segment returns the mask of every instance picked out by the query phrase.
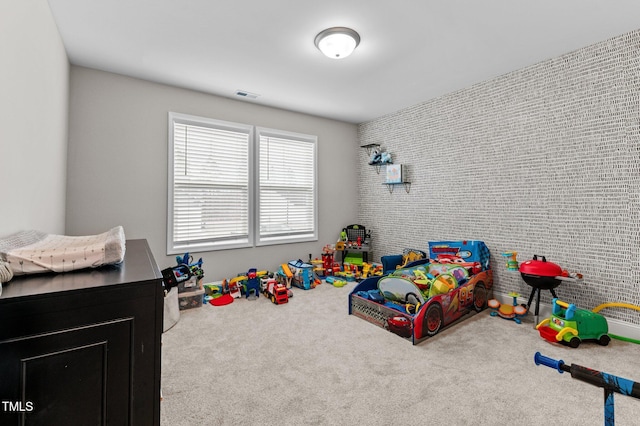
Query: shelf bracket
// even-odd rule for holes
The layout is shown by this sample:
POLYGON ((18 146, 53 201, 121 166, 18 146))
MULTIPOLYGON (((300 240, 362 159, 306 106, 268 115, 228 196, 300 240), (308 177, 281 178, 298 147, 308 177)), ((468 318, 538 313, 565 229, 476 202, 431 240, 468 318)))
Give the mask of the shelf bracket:
POLYGON ((404 186, 406 193, 408 193, 410 192, 411 182, 401 182, 397 183, 385 183, 383 184, 387 186, 390 193, 393 193, 394 187, 401 184, 404 186))
POLYGON ((367 153, 367 155, 370 155, 373 148, 375 147, 379 147, 380 145, 381 144, 377 144, 373 143, 374 144, 369 144, 363 145, 360 147, 366 149, 367 153))

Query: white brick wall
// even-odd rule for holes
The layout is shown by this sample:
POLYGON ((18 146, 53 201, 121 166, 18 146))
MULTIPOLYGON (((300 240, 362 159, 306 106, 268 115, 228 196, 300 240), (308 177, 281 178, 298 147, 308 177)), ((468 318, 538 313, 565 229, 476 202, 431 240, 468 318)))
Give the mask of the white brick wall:
MULTIPOLYGON (((409 165, 410 194, 398 186, 391 195, 384 185, 384 167, 378 175, 374 166, 369 166, 366 150, 361 149, 359 181, 359 222, 372 230, 373 258, 378 261, 381 255, 400 252, 405 247, 425 248, 429 240, 476 239, 485 241, 491 251, 497 293, 515 291, 527 298, 531 290, 517 273, 506 271, 501 253, 508 250, 519 251, 518 261, 528 260, 536 253, 569 270, 584 273, 582 284, 562 284, 557 290, 559 298, 590 310, 604 302, 622 302, 640 304, 640 35, 638 30, 420 104, 360 125, 358 133, 360 145, 376 143, 392 154, 394 162, 409 165)), ((629 310, 606 310, 607 316, 633 324, 640 324, 640 313, 629 310)), ((544 291, 542 301, 550 303, 549 292, 544 291)))

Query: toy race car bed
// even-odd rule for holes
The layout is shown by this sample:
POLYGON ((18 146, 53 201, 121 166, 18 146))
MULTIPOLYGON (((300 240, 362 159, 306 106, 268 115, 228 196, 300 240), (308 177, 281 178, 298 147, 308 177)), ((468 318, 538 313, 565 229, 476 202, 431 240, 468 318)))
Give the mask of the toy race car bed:
POLYGON ((357 316, 409 340, 414 344, 434 335, 467 314, 485 309, 490 298, 493 284, 489 250, 482 241, 429 242, 429 258, 416 261, 385 276, 368 278, 359 283, 349 295, 349 313, 357 316))

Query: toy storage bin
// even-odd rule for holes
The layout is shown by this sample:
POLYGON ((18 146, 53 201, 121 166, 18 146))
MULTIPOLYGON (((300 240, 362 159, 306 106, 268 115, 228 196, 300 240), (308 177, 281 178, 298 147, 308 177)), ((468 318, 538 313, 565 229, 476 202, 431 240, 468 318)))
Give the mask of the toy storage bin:
POLYGON ((197 289, 197 290, 178 294, 178 300, 179 310, 184 310, 196 308, 201 307, 203 303, 204 295, 204 289, 197 289))
POLYGON ((190 292, 194 291, 194 290, 202 288, 202 278, 200 277, 191 277, 190 279, 182 282, 178 283, 178 291, 179 293, 190 292))

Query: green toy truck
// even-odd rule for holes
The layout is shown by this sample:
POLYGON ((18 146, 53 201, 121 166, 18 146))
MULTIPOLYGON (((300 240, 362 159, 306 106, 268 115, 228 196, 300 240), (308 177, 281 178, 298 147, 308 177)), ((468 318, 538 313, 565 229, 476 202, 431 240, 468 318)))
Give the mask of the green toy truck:
POLYGON ((596 340, 600 345, 607 346, 611 339, 608 333, 608 325, 605 317, 597 313, 583 309, 579 309, 573 304, 568 304, 559 300, 555 297, 552 302, 553 306, 552 315, 538 324, 536 328, 539 332, 541 337, 550 342, 561 342, 567 344, 573 348, 577 348, 583 340, 596 340))

